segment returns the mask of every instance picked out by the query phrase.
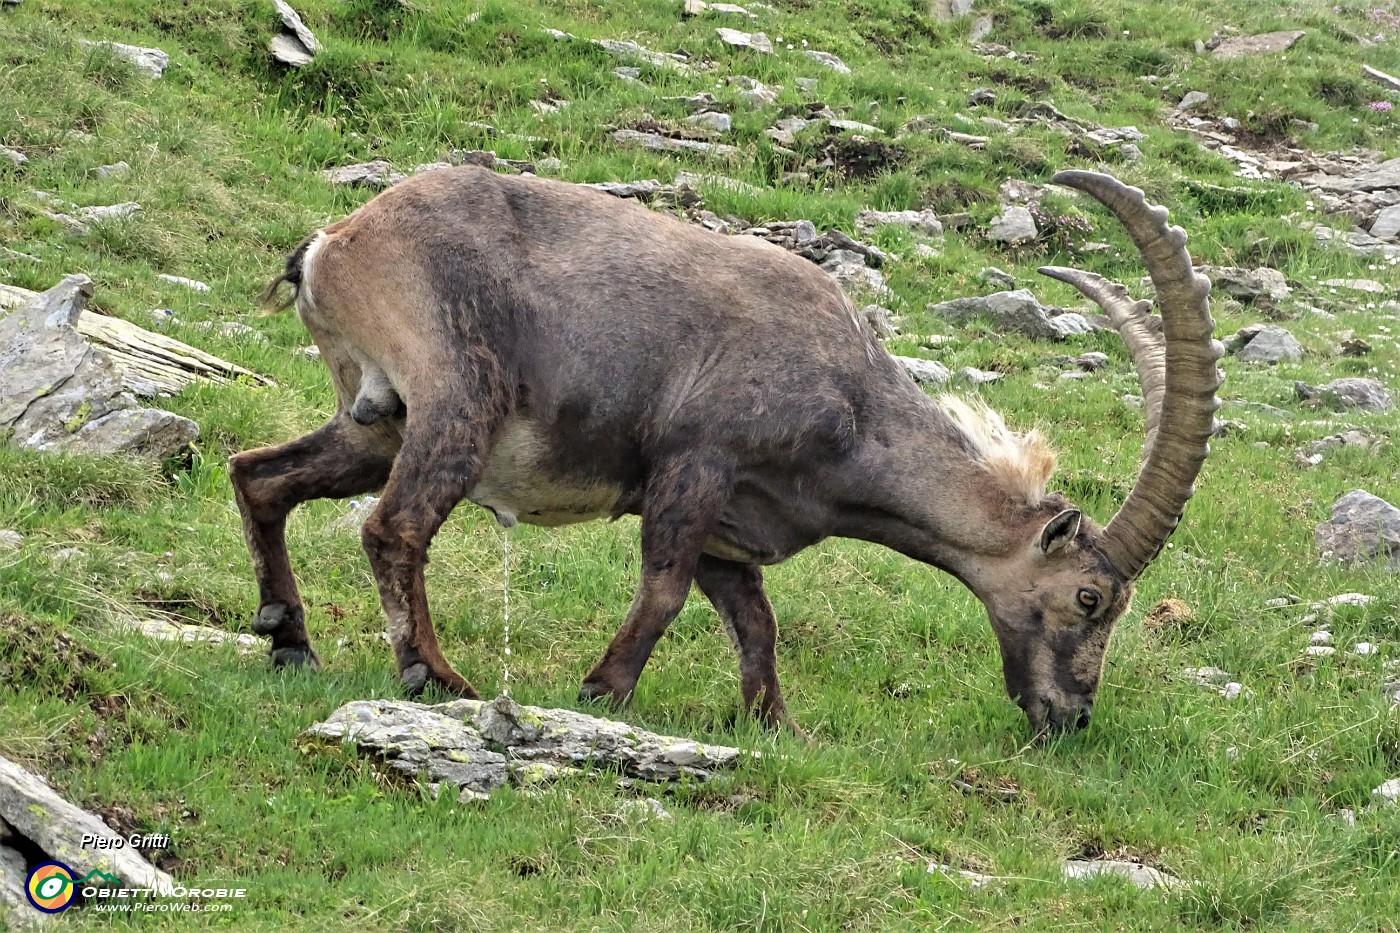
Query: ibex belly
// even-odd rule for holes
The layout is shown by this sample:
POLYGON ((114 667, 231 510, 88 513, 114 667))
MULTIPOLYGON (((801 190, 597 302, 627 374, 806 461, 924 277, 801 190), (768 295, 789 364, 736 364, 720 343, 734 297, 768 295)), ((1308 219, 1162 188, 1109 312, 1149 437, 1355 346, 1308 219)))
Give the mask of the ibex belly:
POLYGON ((562 476, 551 464, 553 453, 547 432, 537 423, 514 417, 506 423, 492 446, 482 478, 467 496, 471 501, 492 511, 501 525, 508 528, 519 522, 548 527, 577 523, 611 515, 623 493, 620 485, 584 476, 562 476))

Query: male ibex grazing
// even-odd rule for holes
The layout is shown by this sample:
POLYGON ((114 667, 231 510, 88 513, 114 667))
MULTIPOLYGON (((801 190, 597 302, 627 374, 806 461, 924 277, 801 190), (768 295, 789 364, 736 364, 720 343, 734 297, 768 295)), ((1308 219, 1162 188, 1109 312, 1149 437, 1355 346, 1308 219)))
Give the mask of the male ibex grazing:
POLYGON ((759 571, 831 535, 874 541, 955 575, 984 603, 1001 646, 1006 686, 1036 730, 1083 726, 1088 720, 1111 627, 1129 605, 1133 583, 1177 525, 1207 450, 1219 383, 1206 280, 1193 272, 1180 232, 1138 192, 1102 175, 1066 171, 1055 178, 1103 201, 1127 227, 1156 285, 1161 320, 1122 288, 1090 273, 1046 267, 1102 306, 1127 343, 1144 387, 1148 439, 1145 464, 1120 513, 1102 530, 1047 486, 1054 457, 1036 434, 1016 435, 984 408, 928 398, 872 336, 836 283, 813 264, 755 238, 722 236, 580 186, 465 167, 435 171, 401 183, 298 247, 269 293, 285 282, 332 375, 340 407, 328 424, 298 441, 233 456, 230 470, 262 596, 254 629, 269 636, 276 665, 315 662, 284 542, 285 517, 299 501, 385 490, 362 531, 403 682, 415 693, 431 681, 459 694, 476 695, 437 647, 423 581, 429 542, 463 497, 490 509, 502 524, 560 525, 606 516, 641 515, 641 580, 625 623, 583 683, 582 695, 626 700, 658 640, 697 582, 728 628, 738 651, 744 703, 769 721, 786 719, 775 663, 776 622, 759 571))

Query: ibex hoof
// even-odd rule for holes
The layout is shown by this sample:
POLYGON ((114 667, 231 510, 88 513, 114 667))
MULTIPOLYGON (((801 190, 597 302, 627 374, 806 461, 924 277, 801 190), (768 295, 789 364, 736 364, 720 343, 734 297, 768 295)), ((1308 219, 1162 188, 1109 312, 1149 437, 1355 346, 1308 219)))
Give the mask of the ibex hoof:
POLYGON ((314 651, 308 646, 292 646, 273 649, 270 655, 271 661, 274 668, 288 668, 305 669, 314 671, 320 668, 320 662, 314 651))
POLYGON ((607 684, 599 681, 586 680, 581 685, 578 696, 580 702, 607 701, 613 709, 621 709, 630 699, 631 691, 622 692, 607 684))
POLYGON ((407 667, 399 673, 406 692, 411 698, 420 695, 430 683, 453 695, 467 699, 479 699, 479 695, 470 683, 449 668, 447 675, 435 674, 425 662, 418 662, 407 667))
POLYGON ((260 635, 271 635, 280 629, 293 613, 293 609, 285 603, 277 602, 265 604, 259 607, 257 614, 252 624, 253 631, 260 635))

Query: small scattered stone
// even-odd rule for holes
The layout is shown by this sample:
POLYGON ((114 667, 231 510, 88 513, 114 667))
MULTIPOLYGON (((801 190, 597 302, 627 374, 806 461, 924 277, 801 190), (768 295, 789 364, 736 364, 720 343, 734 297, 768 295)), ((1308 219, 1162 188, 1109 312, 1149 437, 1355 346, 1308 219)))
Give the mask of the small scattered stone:
POLYGON ((24 540, 24 536, 13 530, 5 529, 0 531, 0 550, 14 550, 19 549, 22 545, 24 540))
POLYGON ((997 95, 992 89, 983 87, 975 89, 969 96, 967 102, 968 106, 972 107, 981 106, 993 106, 997 100, 997 95))
POLYGON ((997 267, 987 267, 980 270, 979 276, 982 280, 990 285, 1006 290, 1014 290, 1017 285, 1015 277, 997 267))
POLYGON ((29 160, 25 155, 17 150, 4 146, 0 146, 0 159, 6 160, 17 166, 27 164, 29 160))
POLYGON ((156 278, 162 281, 173 284, 182 286, 197 292, 206 293, 212 290, 208 284, 188 278, 166 274, 157 274, 156 278))
POLYGON ((881 226, 899 226, 933 237, 942 237, 943 228, 935 213, 929 210, 919 211, 908 210, 904 211, 861 210, 856 219, 856 226, 859 231, 869 233, 881 226))
POLYGON ((160 78, 169 66, 169 55, 160 49, 138 47, 110 41, 98 42, 79 39, 79 45, 87 50, 103 49, 133 65, 137 69, 152 78, 160 78))
POLYGON ((1241 684, 1237 682, 1229 682, 1220 688, 1218 692, 1221 697, 1227 700, 1233 701, 1241 696, 1243 692, 1243 688, 1241 684))
POLYGON ((1226 38, 1213 48, 1211 54, 1216 58, 1229 60, 1257 54, 1276 54, 1284 52, 1305 35, 1305 31, 1278 31, 1264 34, 1226 38))
POLYGON ((951 377, 949 370, 941 364, 934 361, 900 356, 893 357, 916 382, 926 385, 939 386, 948 382, 951 377))
POLYGON ((987 875, 964 869, 957 869, 947 865, 931 861, 927 866, 927 873, 932 874, 939 874, 954 878, 958 878, 969 882, 968 888, 973 891, 979 890, 991 884, 995 879, 987 875))
POLYGON ((937 249, 925 243, 917 243, 913 249, 913 255, 920 258, 936 258, 941 256, 941 252, 937 249))
POLYGON ((1264 299, 1276 303, 1287 299, 1292 291, 1281 271, 1268 267, 1245 269, 1232 267, 1204 266, 1199 270, 1210 278, 1213 288, 1246 304, 1251 304, 1264 299))
POLYGON ((275 59, 285 64, 295 67, 301 67, 310 64, 321 47, 320 43, 305 25, 297 12, 284 0, 272 0, 281 21, 281 32, 270 40, 269 47, 275 59))
POLYGON ((1312 645, 1325 645, 1330 644, 1332 635, 1329 630, 1319 630, 1314 632, 1310 636, 1309 643, 1312 645))
POLYGON ((1383 294, 1388 289, 1382 284, 1374 280, 1366 279, 1345 279, 1339 278, 1324 281, 1320 283, 1323 287, 1356 291, 1374 294, 1383 294))
POLYGON ((106 178, 124 174, 130 170, 130 165, 124 161, 120 161, 109 165, 104 165, 97 167, 94 171, 97 176, 101 178, 106 178))
POLYGON ((347 512, 330 522, 325 529, 327 533, 359 533, 379 502, 379 498, 372 495, 368 495, 358 498, 352 498, 348 504, 349 508, 347 512))
POLYGON ((1305 655, 1313 657, 1326 657, 1334 654, 1336 649, 1327 645, 1309 645, 1302 651, 1305 655))
POLYGON ((1209 100, 1209 95, 1203 92, 1197 91, 1187 92, 1176 106, 1176 111, 1185 112, 1194 109, 1205 103, 1209 100))
POLYGON ((993 219, 988 231, 988 236, 992 241, 1013 245, 1019 245, 1035 240, 1039 234, 1034 218, 1027 208, 1019 206, 1003 207, 1002 213, 993 219))
POLYGON ((640 69, 632 66, 620 66, 613 69, 613 74, 620 79, 629 82, 640 82, 640 69))
POLYGON ((969 366, 957 370, 957 378, 962 381, 974 385, 990 384, 1002 380, 1006 374, 986 371, 969 366))
POLYGON ((1315 531, 1316 544, 1322 555, 1347 563, 1362 563, 1378 559, 1386 560, 1393 566, 1400 565, 1400 511, 1386 501, 1363 490, 1354 490, 1339 499, 1333 506, 1330 520, 1317 525, 1315 531))
POLYGON ((656 133, 645 132, 629 129, 621 129, 613 132, 612 137, 615 142, 626 145, 637 145, 643 148, 656 151, 686 152, 721 157, 734 157, 740 155, 742 151, 733 146, 716 143, 708 143, 694 140, 678 139, 662 136, 656 133))
POLYGON ((1097 860, 1068 860, 1062 863, 1062 871, 1067 880, 1088 879, 1104 875, 1110 875, 1124 878, 1140 889, 1168 888, 1180 885, 1179 880, 1154 868, 1126 861, 1106 859, 1097 860))
POLYGON ((805 57, 832 70, 842 74, 850 74, 851 70, 840 58, 833 54, 827 52, 808 49, 803 52, 805 57))
POLYGON ((1395 778, 1386 781, 1372 790, 1372 797, 1375 802, 1382 805, 1393 806, 1400 802, 1400 778, 1395 778))
POLYGON ((871 303, 861 308, 862 316, 876 336, 882 339, 886 339, 896 336, 899 332, 896 323, 896 318, 891 310, 880 305, 871 303))
POLYGON ((1197 686, 1206 687, 1215 687, 1220 684, 1228 682, 1231 674, 1221 668, 1210 666, 1205 667, 1189 668, 1182 673, 1197 686))
POLYGON ((716 33, 723 42, 735 47, 752 49, 759 52, 769 54, 773 52, 772 42, 763 32, 753 33, 747 33, 737 30, 721 27, 716 29, 716 33))
POLYGON ((1388 240, 1395 239, 1400 233, 1400 203, 1385 208, 1378 212, 1372 221, 1368 232, 1370 236, 1378 240, 1388 240))
POLYGON ((658 800, 650 797, 641 800, 634 800, 628 801, 623 805, 624 814, 632 818, 639 818, 645 820, 671 821, 675 818, 663 806, 658 800))
POLYGON ((1367 642, 1358 642, 1353 647, 1353 653, 1362 656, 1367 656, 1375 654, 1379 652, 1379 647, 1373 643, 1367 642))
POLYGON ((1232 342, 1237 356, 1241 361, 1273 364, 1283 361, 1296 362, 1302 359, 1303 348, 1288 330, 1276 325, 1253 325, 1239 331, 1232 342))
POLYGON ((394 170, 391 164, 382 160, 377 160, 363 163, 325 170, 320 173, 330 184, 372 188, 386 188, 404 180, 407 176, 394 170))
POLYGON ((716 133, 728 133, 732 127, 732 119, 728 114, 712 111, 705 111, 686 118, 685 122, 689 124, 702 127, 711 130, 716 133))
POLYGON ((1319 387, 1313 387, 1301 382, 1295 382, 1295 392, 1301 400, 1324 404, 1341 410, 1356 409, 1372 412, 1384 412, 1393 408, 1393 398, 1387 389, 1378 381, 1370 378, 1350 377, 1334 380, 1319 387))

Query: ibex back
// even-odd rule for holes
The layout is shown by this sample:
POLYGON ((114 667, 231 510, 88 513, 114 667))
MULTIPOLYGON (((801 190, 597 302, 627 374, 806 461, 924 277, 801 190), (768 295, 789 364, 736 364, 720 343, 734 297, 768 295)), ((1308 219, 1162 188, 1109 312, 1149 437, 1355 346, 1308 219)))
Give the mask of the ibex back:
POLYGON ((444 658, 430 620, 423 575, 431 539, 458 502, 466 498, 492 511, 502 524, 558 525, 623 514, 640 514, 642 576, 626 620, 582 685, 582 695, 627 701, 656 643, 696 582, 724 622, 738 651, 744 704, 767 721, 787 721, 775 664, 776 621, 759 570, 832 535, 877 542, 956 576, 985 604, 1000 645, 1006 686, 1038 732, 1087 724, 1111 628, 1130 603, 1132 582, 1156 554, 1182 514, 1212 433, 1218 378, 1206 280, 1193 273, 1180 230, 1168 227, 1166 214, 1109 177, 1072 171, 1056 177, 1104 201, 1127 226, 1156 285, 1162 318, 1099 276, 1063 269, 1041 270, 1073 284, 1105 309, 1132 353, 1144 388, 1148 441, 1145 465, 1121 512, 1102 530, 1047 486, 1055 458, 1037 434, 1015 434, 984 407, 927 397, 874 338, 836 283, 811 263, 753 237, 725 237, 580 186, 465 167, 434 171, 403 182, 302 244, 268 294, 285 282, 333 377, 339 409, 326 426, 289 444, 237 454, 229 465, 261 594, 254 630, 269 636, 275 665, 315 663, 284 541, 285 516, 301 501, 384 490, 362 531, 402 680, 411 693, 431 682, 468 697, 476 691, 444 658))

